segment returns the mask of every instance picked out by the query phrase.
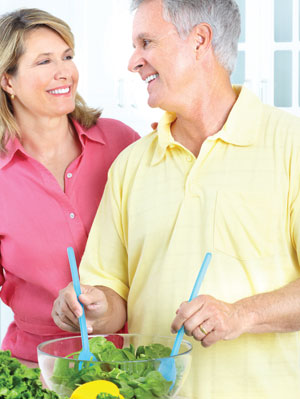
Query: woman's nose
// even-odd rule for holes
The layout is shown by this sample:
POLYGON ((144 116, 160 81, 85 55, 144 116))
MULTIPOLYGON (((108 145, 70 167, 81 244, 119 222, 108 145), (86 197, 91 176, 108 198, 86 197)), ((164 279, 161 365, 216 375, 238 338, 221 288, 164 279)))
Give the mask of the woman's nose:
POLYGON ((70 67, 63 61, 57 65, 57 68, 55 74, 55 79, 60 80, 67 80, 71 75, 70 67))

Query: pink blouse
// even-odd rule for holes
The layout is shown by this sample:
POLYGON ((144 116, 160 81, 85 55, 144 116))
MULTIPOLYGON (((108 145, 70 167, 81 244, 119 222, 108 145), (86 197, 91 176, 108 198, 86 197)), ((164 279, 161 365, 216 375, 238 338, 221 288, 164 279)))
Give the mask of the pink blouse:
POLYGON ((36 346, 42 341, 71 334, 62 331, 55 325, 51 317, 52 305, 60 290, 70 282, 71 278, 66 249, 72 245, 79 265, 91 225, 106 183, 108 169, 115 158, 124 148, 139 138, 136 132, 117 120, 100 118, 95 126, 87 130, 83 129, 78 123, 74 122, 82 147, 82 154, 70 164, 65 173, 65 193, 52 174, 39 162, 27 155, 17 138, 8 143, 8 151, 4 157, 0 157, 0 271, 1 299, 14 311, 14 321, 10 326, 2 344, 2 349, 10 349, 13 356, 36 362, 36 346))

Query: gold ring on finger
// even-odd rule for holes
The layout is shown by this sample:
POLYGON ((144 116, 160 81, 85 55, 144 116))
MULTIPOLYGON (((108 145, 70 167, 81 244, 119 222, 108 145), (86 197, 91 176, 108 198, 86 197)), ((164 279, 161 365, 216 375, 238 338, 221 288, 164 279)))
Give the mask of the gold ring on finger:
POLYGON ((201 332, 205 335, 209 334, 208 333, 202 325, 200 323, 199 327, 201 332))

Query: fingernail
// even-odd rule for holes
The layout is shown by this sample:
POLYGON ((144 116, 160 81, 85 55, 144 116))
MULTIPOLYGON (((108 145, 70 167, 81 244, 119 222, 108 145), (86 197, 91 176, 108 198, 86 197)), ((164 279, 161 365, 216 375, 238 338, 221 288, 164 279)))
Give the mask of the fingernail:
POLYGON ((74 312, 76 313, 75 314, 78 319, 81 315, 81 312, 78 310, 74 312))
POLYGON ((88 333, 92 333, 93 330, 91 326, 90 328, 88 325, 87 329, 88 333))

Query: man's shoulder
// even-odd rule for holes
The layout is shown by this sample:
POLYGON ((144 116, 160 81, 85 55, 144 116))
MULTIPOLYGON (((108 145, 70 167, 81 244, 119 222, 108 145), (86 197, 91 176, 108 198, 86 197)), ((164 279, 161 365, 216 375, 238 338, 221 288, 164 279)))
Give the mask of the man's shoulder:
POLYGON ((260 140, 260 143, 273 150, 276 157, 280 158, 286 162, 290 163, 292 159, 299 159, 300 151, 300 118, 285 110, 267 105, 264 108, 263 117, 261 121, 262 125, 260 140))
POLYGON ((293 138, 297 141, 300 137, 300 118, 287 110, 271 105, 263 103, 253 92, 247 89, 247 87, 243 87, 238 98, 237 104, 240 104, 238 110, 242 112, 243 118, 239 117, 239 123, 245 126, 245 122, 260 133, 259 137, 263 140, 267 139, 280 141, 282 139, 286 140, 287 137, 293 138))
POLYGON ((297 116, 283 109, 268 105, 264 105, 263 119, 263 123, 267 124, 271 129, 269 129, 278 134, 284 134, 295 138, 296 140, 300 138, 300 118, 297 116))

